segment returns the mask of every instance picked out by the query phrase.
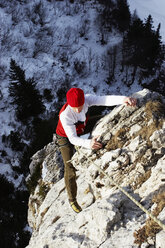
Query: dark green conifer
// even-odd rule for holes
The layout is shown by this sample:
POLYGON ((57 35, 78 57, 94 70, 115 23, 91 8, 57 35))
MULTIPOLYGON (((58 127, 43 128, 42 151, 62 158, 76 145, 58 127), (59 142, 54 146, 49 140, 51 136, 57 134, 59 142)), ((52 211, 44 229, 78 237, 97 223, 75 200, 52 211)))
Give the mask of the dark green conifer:
POLYGON ((39 114, 43 113, 44 109, 44 106, 42 102, 42 97, 36 87, 36 84, 33 78, 30 78, 26 80, 25 76, 25 72, 19 67, 13 59, 11 59, 10 66, 10 75, 9 73, 10 80, 9 93, 12 98, 12 103, 16 105, 16 115, 19 121, 25 121, 32 117, 38 116, 39 114))
POLYGON ((129 28, 127 33, 124 37, 124 40, 123 45, 125 49, 125 53, 124 55, 125 59, 125 63, 134 66, 135 68, 139 67, 141 68, 143 72, 143 76, 147 76, 154 73, 159 68, 162 63, 163 59, 163 51, 161 43, 161 38, 159 34, 160 27, 160 25, 156 31, 153 28, 153 20, 151 15, 150 14, 144 23, 138 17, 134 18, 132 23, 129 28))

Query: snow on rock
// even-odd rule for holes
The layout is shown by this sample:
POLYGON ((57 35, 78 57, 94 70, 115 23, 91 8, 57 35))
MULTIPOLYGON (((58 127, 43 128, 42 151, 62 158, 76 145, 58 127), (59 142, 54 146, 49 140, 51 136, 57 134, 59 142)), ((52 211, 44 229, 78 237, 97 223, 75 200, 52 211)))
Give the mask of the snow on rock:
MULTIPOLYGON (((165 100, 162 96, 148 90, 144 90, 133 94, 138 100, 137 106, 133 108, 124 105, 117 107, 99 121, 96 125, 91 135, 100 135, 100 139, 103 144, 103 149, 98 151, 94 151, 76 147, 76 151, 72 159, 73 164, 77 170, 78 195, 77 200, 82 207, 83 211, 77 214, 70 208, 68 201, 64 183, 64 179, 60 177, 59 168, 60 162, 62 167, 61 158, 55 140, 33 156, 30 167, 32 168, 30 178, 32 178, 35 167, 39 164, 43 172, 39 180, 34 192, 30 195, 28 217, 29 224, 33 231, 28 248, 52 248, 56 247, 69 248, 94 248, 98 247, 103 248, 126 248, 149 247, 164 248, 164 231, 160 229, 153 236, 149 236, 140 243, 137 243, 138 238, 135 239, 136 234, 147 224, 146 219, 146 214, 137 206, 114 185, 113 181, 121 186, 132 196, 151 212, 154 208, 153 197, 154 196, 165 190, 165 157, 164 152, 165 146, 163 137, 164 133, 165 114, 164 107, 165 100), (39 194, 41 185, 49 186, 44 198, 39 194), (110 182, 104 174, 99 171, 98 166, 114 180, 110 182), (160 144, 156 147, 155 143, 160 144)), ((165 206, 165 202, 161 199, 161 208, 157 215, 164 224, 165 218, 164 212, 165 206)))

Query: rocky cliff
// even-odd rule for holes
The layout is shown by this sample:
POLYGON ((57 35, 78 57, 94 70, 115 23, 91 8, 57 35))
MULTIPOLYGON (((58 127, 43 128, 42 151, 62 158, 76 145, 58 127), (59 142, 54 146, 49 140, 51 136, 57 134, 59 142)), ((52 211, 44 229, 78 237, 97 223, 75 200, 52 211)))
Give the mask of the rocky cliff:
POLYGON ((100 139, 104 146, 102 150, 96 151, 89 150, 82 148, 76 148, 76 152, 71 160, 77 169, 78 201, 84 210, 78 214, 74 213, 70 207, 67 198, 63 177, 63 168, 62 161, 55 140, 33 156, 30 168, 31 174, 28 179, 28 183, 31 187, 32 192, 29 199, 29 207, 28 218, 29 224, 33 230, 31 239, 27 248, 86 248, 109 248, 152 247, 161 248, 165 247, 165 231, 156 223, 150 218, 136 205, 115 186, 119 185, 134 198, 144 207, 165 224, 165 110, 164 106, 165 102, 165 98, 157 93, 144 90, 133 94, 138 100, 138 105, 134 108, 122 105, 115 108, 108 114, 98 121, 91 135, 99 135, 100 139), (106 175, 110 176, 116 184, 113 184, 106 175), (99 172, 99 166, 106 174, 99 172))

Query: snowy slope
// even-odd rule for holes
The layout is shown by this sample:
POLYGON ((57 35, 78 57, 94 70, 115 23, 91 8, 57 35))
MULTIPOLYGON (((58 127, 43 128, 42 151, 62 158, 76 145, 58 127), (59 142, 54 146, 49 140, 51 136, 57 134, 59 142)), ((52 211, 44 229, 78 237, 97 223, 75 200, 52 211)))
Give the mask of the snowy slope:
MULTIPOLYGON (((58 98, 57 92, 60 89, 65 93, 67 89, 73 86, 82 88, 87 93, 95 93, 99 95, 108 94, 130 95, 142 88, 136 79, 133 84, 129 87, 124 83, 123 76, 121 72, 121 65, 117 63, 115 74, 115 80, 107 85, 106 81, 108 77, 109 69, 109 63, 107 54, 107 50, 118 44, 122 41, 122 35, 114 29, 105 35, 106 45, 101 44, 101 38, 102 27, 99 26, 98 17, 100 7, 95 0, 87 1, 81 5, 75 0, 73 5, 66 1, 58 1, 38 0, 30 1, 26 0, 20 1, 0 1, 0 98, 0 153, 1 157, 0 162, 0 173, 6 176, 9 181, 12 181, 16 189, 24 189, 24 177, 12 169, 17 169, 19 166, 20 153, 12 151, 9 144, 2 142, 4 134, 7 138, 11 131, 18 131, 22 136, 22 141, 28 143, 23 134, 24 126, 15 119, 15 106, 11 105, 11 100, 8 93, 10 60, 14 59, 19 66, 25 71, 26 78, 30 78, 34 77, 41 94, 43 94, 44 89, 51 89, 53 99, 50 103, 45 101, 46 111, 44 115, 45 120, 51 113, 56 113, 56 109, 63 103, 58 98), (81 65, 81 62, 84 67, 76 71, 75 64, 81 65), (3 156, 5 150, 7 156, 3 156)), ((147 4, 138 10, 138 15, 144 14, 146 18, 150 11, 147 4), (146 10, 146 14, 142 11, 146 10)), ((143 3, 141 0, 135 1, 131 2, 131 10, 143 3), (137 6, 132 4, 137 2, 137 6)), ((161 15, 157 14, 159 24, 161 15)), ((158 8, 163 17, 162 8, 158 8)), ((151 1, 156 4, 156 0, 151 1)))
MULTIPOLYGON (((9 135, 11 130, 21 130, 20 124, 15 120, 14 113, 14 107, 10 103, 11 100, 8 95, 10 58, 15 59, 19 66, 24 70, 27 78, 34 77, 38 88, 42 94, 45 88, 51 89, 53 96, 53 102, 50 103, 44 102, 48 112, 55 111, 58 100, 57 93, 58 89, 63 89, 64 91, 73 86, 81 87, 86 93, 97 93, 98 95, 109 94, 114 94, 129 95, 136 91, 140 90, 141 88, 136 81, 128 88, 123 82, 123 76, 120 71, 120 66, 116 67, 115 81, 107 85, 106 80, 108 76, 107 50, 120 43, 122 39, 121 34, 114 30, 106 36, 106 40, 107 44, 103 46, 100 41, 101 39, 101 32, 99 27, 97 18, 100 6, 96 5, 94 1, 89 1, 82 6, 77 3, 69 6, 68 1, 61 2, 56 1, 52 3, 48 1, 44 1, 40 2, 36 0, 32 2, 24 1, 24 4, 10 2, 10 4, 4 3, 0 9, 1 32, 0 47, 1 51, 0 56, 0 69, 1 73, 0 82, 0 92, 1 96, 0 107, 0 125, 1 135, 9 135), (80 73, 75 70, 75 63, 86 64, 80 73)), ((136 8, 141 18, 147 17, 150 12, 153 16, 155 24, 162 23, 161 32, 164 32, 163 26, 165 22, 164 9, 164 0, 159 0, 159 5, 157 0, 147 1, 137 0, 129 0, 130 8, 132 11, 136 8)), ((17 159, 17 155, 12 153, 9 148, 10 166, 12 166, 13 157, 17 159)), ((3 162, 6 163, 3 158, 1 162, 0 173, 4 175, 3 162)), ((6 149, 0 138, 0 150, 6 149)))
MULTIPOLYGON (((36 0, 32 2, 25 1, 24 5, 17 2, 18 3, 2 4, 3 8, 0 8, 1 31, 0 56, 0 67, 2 74, 0 80, 1 80, 0 89, 2 96, 0 103, 0 125, 1 135, 9 135, 11 130, 21 130, 20 124, 15 120, 14 113, 14 106, 10 105, 11 100, 8 94, 10 58, 14 59, 19 66, 25 71, 26 78, 34 77, 41 94, 45 88, 51 89, 54 97, 51 103, 45 103, 48 112, 54 111, 58 101, 57 94, 57 90, 62 88, 65 91, 66 80, 68 83, 68 87, 77 86, 82 88, 86 93, 109 94, 118 94, 129 95, 142 88, 135 82, 130 88, 123 84, 118 71, 116 73, 116 81, 109 85, 105 82, 108 75, 108 67, 106 54, 108 49, 116 44, 120 44, 122 37, 117 31, 110 33, 107 37, 107 44, 102 46, 100 42, 101 37, 100 30, 97 24, 97 17, 98 13, 97 6, 93 1, 87 3, 83 6, 75 3, 75 5, 68 5, 68 1, 54 2, 42 1, 41 6, 39 1, 36 0), (85 63, 85 69, 81 72, 75 72, 74 63, 81 63, 85 63)), ((18 156, 10 151, 8 155, 11 161, 11 167, 13 158, 18 156)), ((4 175, 3 162, 5 166, 6 162, 3 159, 0 169, 0 173, 4 175)), ((0 139, 0 150, 6 149, 0 139)))

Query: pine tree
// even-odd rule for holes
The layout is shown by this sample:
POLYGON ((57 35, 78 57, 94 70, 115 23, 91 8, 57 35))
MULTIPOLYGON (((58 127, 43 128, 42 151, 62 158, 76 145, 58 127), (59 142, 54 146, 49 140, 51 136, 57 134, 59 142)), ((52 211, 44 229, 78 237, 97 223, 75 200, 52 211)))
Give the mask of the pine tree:
POLYGON ((162 62, 162 51, 161 42, 161 38, 159 34, 160 27, 160 25, 156 31, 153 28, 153 20, 151 15, 149 15, 144 24, 144 36, 143 40, 144 54, 145 60, 141 61, 141 67, 147 69, 149 73, 151 73, 155 71, 160 65, 162 62))
POLYGON ((117 0, 117 7, 114 9, 113 14, 113 18, 116 20, 117 26, 120 32, 124 32, 124 31, 128 30, 129 24, 130 26, 131 15, 129 10, 129 6, 128 5, 127 0, 117 0))
POLYGON ((115 1, 109 0, 98 0, 98 2, 102 5, 100 14, 101 24, 100 22, 101 30, 104 31, 106 30, 111 31, 113 26, 115 25, 115 21, 112 15, 112 11, 115 7, 117 5, 113 2, 115 1))
POLYGON ((99 3, 104 5, 107 6, 112 7, 113 3, 114 4, 112 0, 98 0, 99 3))
POLYGON ((125 52, 124 57, 126 57, 125 62, 126 64, 133 65, 136 72, 136 68, 139 67, 143 70, 143 75, 148 75, 154 73, 157 68, 159 68, 163 60, 163 49, 162 49, 160 37, 159 32, 160 27, 159 27, 156 32, 153 28, 153 22, 152 17, 153 16, 149 15, 144 24, 139 18, 134 18, 132 24, 131 24, 127 33, 124 37, 123 47, 125 48, 125 52))
POLYGON ((125 58, 126 63, 131 65, 138 66, 140 63, 141 59, 143 59, 143 48, 142 44, 144 33, 144 25, 142 21, 138 18, 134 20, 127 33, 124 37, 124 41, 125 53, 126 60, 125 58))
POLYGON ((27 213, 28 203, 27 205, 29 195, 27 191, 22 190, 18 190, 16 191, 14 186, 12 182, 8 181, 5 176, 1 175, 0 176, 0 189, 1 187, 0 196, 0 234, 1 232, 0 239, 0 247, 9 248, 7 247, 13 248, 22 247, 22 248, 27 246, 29 242, 30 237, 30 233, 26 231, 24 231, 25 226, 27 223, 27 213))
POLYGON ((9 76, 11 82, 9 88, 9 93, 12 98, 12 103, 16 105, 16 115, 19 121, 24 121, 28 120, 30 117, 34 117, 37 116, 44 111, 44 106, 42 102, 42 98, 39 92, 36 88, 36 83, 35 83, 33 78, 26 80, 25 76, 25 72, 19 67, 13 59, 11 59, 10 66, 10 72, 9 76))

